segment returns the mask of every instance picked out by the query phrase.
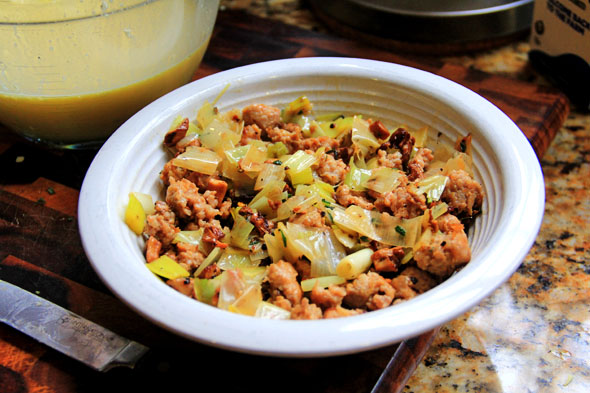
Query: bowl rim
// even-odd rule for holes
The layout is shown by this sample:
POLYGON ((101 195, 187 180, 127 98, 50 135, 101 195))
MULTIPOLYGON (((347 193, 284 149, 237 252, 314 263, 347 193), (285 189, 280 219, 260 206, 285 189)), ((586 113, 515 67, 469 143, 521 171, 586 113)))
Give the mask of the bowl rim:
POLYGON ((291 357, 309 357, 345 354, 378 348, 419 335, 457 317, 477 304, 510 277, 529 251, 539 231, 544 209, 544 183, 539 161, 523 133, 504 113, 484 98, 457 83, 431 73, 402 65, 366 59, 327 57, 276 60, 244 66, 217 73, 185 85, 151 103, 128 120, 107 140, 95 157, 86 175, 80 192, 78 212, 79 229, 83 247, 94 270, 109 289, 121 300, 135 311, 154 323, 186 338, 216 347, 255 354, 291 357), (114 268, 111 262, 117 251, 124 254, 127 250, 113 250, 114 241, 106 229, 120 216, 109 211, 114 205, 113 190, 117 189, 110 175, 116 167, 117 159, 132 154, 127 146, 134 146, 140 138, 144 138, 160 119, 176 114, 194 95, 214 96, 230 81, 252 78, 276 78, 282 75, 308 75, 311 69, 314 75, 352 75, 365 78, 378 78, 408 85, 412 88, 444 101, 458 110, 468 101, 470 110, 465 114, 492 139, 492 131, 500 134, 495 147, 506 176, 502 180, 505 193, 501 212, 504 231, 493 238, 502 246, 485 248, 490 252, 480 257, 489 262, 472 269, 466 269, 421 296, 395 306, 357 316, 330 320, 304 321, 288 321, 266 320, 235 314, 200 303, 173 290, 154 289, 140 280, 152 274, 145 268, 134 280, 114 268))

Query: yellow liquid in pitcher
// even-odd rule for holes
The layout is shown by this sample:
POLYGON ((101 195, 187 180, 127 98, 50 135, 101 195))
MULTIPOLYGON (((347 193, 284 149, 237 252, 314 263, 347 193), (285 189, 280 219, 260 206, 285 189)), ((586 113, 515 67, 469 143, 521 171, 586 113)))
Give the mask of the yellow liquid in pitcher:
MULTIPOLYGON (((0 122, 30 138, 58 144, 67 144, 104 140, 123 122, 146 104, 189 81, 202 58, 211 33, 212 22, 209 18, 215 18, 217 9, 196 1, 182 0, 162 0, 144 4, 105 16, 78 19, 57 23, 29 23, 8 29, 0 25, 0 42, 9 43, 0 47, 0 108, 0 122)), ((44 12, 42 7, 34 9, 44 12)))

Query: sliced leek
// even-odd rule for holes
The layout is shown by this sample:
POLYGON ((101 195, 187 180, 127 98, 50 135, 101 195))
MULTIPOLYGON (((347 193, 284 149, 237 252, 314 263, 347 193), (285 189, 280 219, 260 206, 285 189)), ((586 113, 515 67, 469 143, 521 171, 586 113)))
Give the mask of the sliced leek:
POLYGON ((182 277, 189 277, 190 273, 175 261, 166 255, 162 255, 157 259, 147 264, 148 269, 159 276, 168 279, 174 279, 182 277))
POLYGON ((312 290, 316 285, 321 288, 326 288, 332 285, 340 285, 345 283, 348 281, 343 277, 336 275, 331 276, 326 276, 308 279, 301 281, 301 287, 304 292, 308 292, 312 290))
POLYGON ((361 274, 367 271, 370 267, 372 263, 371 257, 374 251, 368 248, 367 248, 358 251, 343 258, 338 264, 336 269, 338 276, 347 279, 353 279, 357 277, 361 274))
POLYGON ((213 175, 222 159, 214 152, 208 149, 200 147, 194 147, 187 150, 178 156, 172 161, 174 165, 208 175, 213 175))

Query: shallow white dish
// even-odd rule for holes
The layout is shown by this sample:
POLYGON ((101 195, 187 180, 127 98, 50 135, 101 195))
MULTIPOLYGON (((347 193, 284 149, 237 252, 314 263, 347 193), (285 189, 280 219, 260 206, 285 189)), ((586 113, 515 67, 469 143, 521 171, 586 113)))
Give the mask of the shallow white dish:
POLYGON ((126 304, 153 322, 180 335, 207 344, 237 351, 280 356, 323 356, 363 351, 401 341, 429 330, 456 317, 474 306, 510 277, 529 250, 539 230, 544 208, 544 183, 538 160, 524 135, 508 117, 484 98, 453 82, 429 73, 395 64, 350 58, 300 58, 261 63, 225 71, 191 83, 172 92, 147 106, 122 125, 102 147, 88 171, 81 190, 79 202, 79 225, 83 246, 92 265, 105 284, 126 304), (229 88, 217 104, 221 111, 257 103, 283 105, 303 94, 307 95, 319 111, 340 110, 364 114, 392 125, 403 123, 412 128, 428 125, 431 133, 449 141, 471 132, 473 136, 473 154, 476 178, 483 184, 486 195, 481 215, 469 230, 473 259, 467 266, 439 286, 409 301, 385 309, 347 318, 313 321, 288 321, 264 320, 235 314, 208 306, 185 296, 167 286, 145 267, 142 241, 127 228, 121 217, 131 191, 150 193, 157 199, 163 199, 158 173, 169 158, 162 147, 163 137, 172 121, 179 115, 194 118, 199 107, 207 100, 211 102, 229 83, 229 88))

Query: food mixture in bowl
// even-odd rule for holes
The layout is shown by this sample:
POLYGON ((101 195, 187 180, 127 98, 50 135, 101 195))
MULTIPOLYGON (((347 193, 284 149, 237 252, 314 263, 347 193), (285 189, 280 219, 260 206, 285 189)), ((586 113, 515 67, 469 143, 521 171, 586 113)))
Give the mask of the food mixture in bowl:
POLYGON ((300 97, 283 108, 258 104, 220 114, 214 104, 205 103, 198 112, 196 119, 178 118, 165 136, 164 144, 173 154, 160 173, 165 190, 165 200, 153 203, 151 196, 137 192, 131 193, 125 216, 128 227, 146 239, 146 266, 173 288, 187 296, 228 311, 265 318, 288 319, 316 319, 350 316, 384 308, 412 298, 432 288, 470 261, 471 255, 465 227, 481 210, 484 193, 480 184, 473 178, 470 134, 457 140, 454 146, 448 146, 429 136, 427 129, 411 130, 403 125, 388 128, 380 120, 338 113, 315 114, 307 97, 300 97))

